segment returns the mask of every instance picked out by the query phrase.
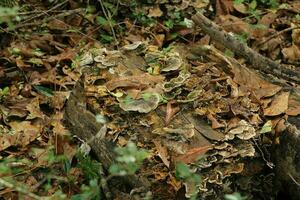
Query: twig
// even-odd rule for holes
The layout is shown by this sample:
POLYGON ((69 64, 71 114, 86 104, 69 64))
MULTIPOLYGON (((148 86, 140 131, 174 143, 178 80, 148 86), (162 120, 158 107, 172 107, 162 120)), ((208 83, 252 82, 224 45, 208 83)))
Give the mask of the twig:
POLYGON ((69 1, 67 0, 66 0, 61 3, 56 5, 48 10, 44 12, 43 10, 42 13, 38 14, 39 15, 33 16, 34 17, 28 19, 22 22, 25 23, 34 19, 40 17, 44 15, 45 15, 49 14, 47 13, 63 5, 69 1))
POLYGON ((51 16, 40 21, 36 22, 25 23, 19 24, 14 27, 14 30, 25 27, 30 26, 35 26, 51 21, 52 19, 56 19, 58 18, 67 16, 73 14, 81 12, 84 9, 79 8, 79 9, 70 10, 63 13, 61 13, 57 15, 51 16))
POLYGON ((300 84, 300 72, 291 70, 284 67, 268 58, 263 56, 247 46, 247 45, 242 43, 232 34, 226 32, 219 26, 207 18, 203 14, 198 13, 192 17, 192 18, 196 25, 199 25, 202 30, 206 33, 214 40, 220 43, 238 55, 244 57, 248 62, 252 64, 253 67, 266 73, 269 73, 287 80, 296 82, 296 83, 300 84))
POLYGON ((118 48, 118 43, 114 29, 111 22, 111 16, 108 16, 108 15, 105 10, 105 8, 103 4, 102 0, 97 0, 100 2, 101 8, 105 17, 108 21, 111 31, 117 46, 118 48))
POLYGON ((289 31, 296 29, 300 29, 300 26, 295 26, 297 27, 290 27, 280 31, 268 37, 264 40, 263 41, 258 43, 256 46, 256 48, 261 46, 273 38, 277 37, 282 34, 289 31))
POLYGON ((300 187, 300 183, 297 181, 295 179, 289 172, 288 175, 297 186, 300 187))

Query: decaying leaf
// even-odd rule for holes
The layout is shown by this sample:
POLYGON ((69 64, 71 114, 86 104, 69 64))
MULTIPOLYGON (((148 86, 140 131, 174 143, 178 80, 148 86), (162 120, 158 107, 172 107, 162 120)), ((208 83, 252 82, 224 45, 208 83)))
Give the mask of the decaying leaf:
POLYGON ((194 148, 188 150, 185 154, 176 156, 175 161, 176 162, 182 162, 187 164, 195 162, 209 150, 213 148, 212 144, 207 146, 194 148))
POLYGON ((157 108, 158 105, 160 101, 160 95, 157 93, 153 93, 142 93, 138 99, 134 99, 130 96, 127 96, 123 98, 118 98, 119 104, 122 109, 126 111, 136 111, 142 113, 147 113, 157 108))
POLYGON ((9 123, 12 133, 10 134, 6 134, 1 136, 0 141, 0 149, 1 151, 11 146, 20 146, 24 147, 34 140, 38 137, 39 137, 41 132, 42 126, 38 123, 34 123, 34 124, 29 121, 25 121, 19 122, 15 121, 10 123, 9 123))
POLYGON ((163 146, 159 140, 155 140, 153 141, 156 147, 157 152, 158 150, 158 155, 162 160, 164 164, 168 167, 170 167, 170 157, 168 153, 168 149, 164 146, 163 146))
POLYGON ((270 106, 265 109, 264 110, 264 115, 267 116, 275 116, 280 114, 285 113, 285 112, 288 108, 288 106, 289 92, 283 92, 274 97, 273 101, 272 101, 270 106))

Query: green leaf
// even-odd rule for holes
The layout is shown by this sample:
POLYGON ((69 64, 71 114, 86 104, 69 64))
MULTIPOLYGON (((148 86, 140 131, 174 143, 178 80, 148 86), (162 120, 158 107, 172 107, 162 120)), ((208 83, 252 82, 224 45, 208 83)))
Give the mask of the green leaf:
POLYGON ((114 38, 112 36, 104 34, 101 34, 100 37, 101 37, 101 41, 104 43, 111 43, 112 42, 114 38))
POLYGON ((270 120, 265 123, 260 131, 261 134, 269 132, 273 131, 272 130, 272 121, 270 120))
POLYGON ((85 156, 81 153, 78 153, 76 156, 76 157, 78 160, 77 166, 83 170, 85 177, 89 180, 91 180, 99 178, 99 169, 101 164, 98 162, 90 158, 90 156, 85 156))
POLYGON ((255 10, 257 6, 257 4, 256 0, 252 0, 250 4, 249 3, 249 7, 251 10, 255 10))
POLYGON ((96 18, 96 22, 100 25, 105 26, 109 24, 108 20, 105 18, 101 16, 99 16, 96 18))
POLYGON ((141 166, 142 162, 148 155, 148 154, 145 150, 141 149, 139 150, 134 143, 130 142, 129 142, 126 147, 120 148, 116 148, 115 150, 118 156, 116 157, 117 163, 114 164, 110 166, 109 170, 110 174, 114 175, 118 175, 122 176, 127 175, 131 175, 135 173, 139 168, 141 166))
POLYGON ((4 96, 8 95, 10 90, 9 91, 9 87, 4 87, 2 90, 0 87, 0 97, 3 96, 4 96))
POLYGON ((189 166, 183 163, 178 163, 176 166, 176 177, 183 179, 185 179, 191 176, 191 172, 190 171, 189 166))
POLYGON ((100 187, 99 187, 97 179, 94 179, 89 181, 89 185, 82 185, 81 189, 81 193, 79 194, 73 195, 71 198, 71 200, 93 200, 91 199, 100 200, 101 198, 101 194, 100 187))
POLYGON ((244 3, 245 0, 234 0, 234 4, 238 5, 244 3))
POLYGON ((165 26, 169 28, 170 29, 172 29, 174 26, 174 21, 170 19, 164 22, 165 26))
POLYGON ((236 192, 232 194, 227 194, 224 196, 225 200, 246 200, 247 198, 245 195, 244 197, 239 193, 236 192))
POLYGON ((34 85, 33 87, 40 93, 48 97, 52 97, 54 93, 53 92, 51 89, 40 85, 34 85))

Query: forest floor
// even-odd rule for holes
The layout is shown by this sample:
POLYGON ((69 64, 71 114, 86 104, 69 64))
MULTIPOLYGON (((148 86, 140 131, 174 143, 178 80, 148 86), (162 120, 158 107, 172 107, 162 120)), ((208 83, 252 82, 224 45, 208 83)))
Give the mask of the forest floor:
MULTIPOLYGON (((224 199, 229 200, 290 198, 276 175, 276 149, 283 145, 281 137, 289 127, 289 122, 299 127, 300 99, 300 2, 281 0, 152 0, 138 1, 116 0, 50 0, 8 1, 0 0, 0 199, 194 199, 224 199), (270 72, 269 66, 259 67, 255 57, 247 58, 242 51, 223 43, 199 23, 197 16, 204 16, 239 43, 250 48, 286 70, 270 72)), ((289 182, 299 188, 299 183, 295 174, 286 174, 289 182)))

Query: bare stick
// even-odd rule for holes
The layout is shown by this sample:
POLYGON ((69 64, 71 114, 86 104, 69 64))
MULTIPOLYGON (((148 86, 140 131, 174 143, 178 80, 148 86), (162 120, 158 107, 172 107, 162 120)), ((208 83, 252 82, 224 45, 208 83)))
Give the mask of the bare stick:
POLYGON ((295 71, 288 69, 256 52, 250 48, 245 44, 241 43, 238 39, 234 37, 234 35, 226 32, 219 26, 207 18, 203 14, 198 13, 191 18, 195 23, 195 24, 200 26, 202 30, 210 36, 214 40, 220 43, 238 55, 243 57, 255 68, 266 73, 272 74, 290 81, 293 81, 300 84, 300 72, 295 71))

